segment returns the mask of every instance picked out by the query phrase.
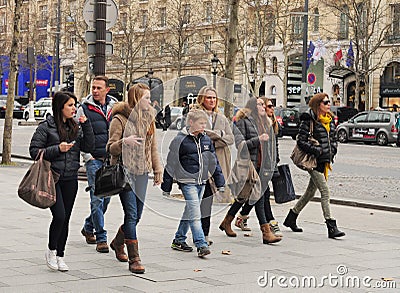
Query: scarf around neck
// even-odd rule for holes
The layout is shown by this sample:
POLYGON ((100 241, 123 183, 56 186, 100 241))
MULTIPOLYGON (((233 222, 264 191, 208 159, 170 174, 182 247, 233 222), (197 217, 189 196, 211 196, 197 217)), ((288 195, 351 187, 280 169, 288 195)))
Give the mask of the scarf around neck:
MULTIPOLYGON (((330 125, 332 118, 330 114, 326 113, 325 115, 320 114, 318 118, 318 119, 324 127, 326 130, 328 134, 328 137, 329 139, 330 125)), ((332 167, 331 167, 330 163, 325 163, 324 174, 325 179, 327 180, 328 178, 328 171, 332 171, 332 167)))

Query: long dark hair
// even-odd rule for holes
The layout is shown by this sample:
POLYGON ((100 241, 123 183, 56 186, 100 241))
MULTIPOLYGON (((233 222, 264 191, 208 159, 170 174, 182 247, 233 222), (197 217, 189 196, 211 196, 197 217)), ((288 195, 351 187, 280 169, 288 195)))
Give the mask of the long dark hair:
POLYGON ((250 114, 255 120, 257 124, 258 129, 260 130, 260 127, 268 127, 269 125, 267 115, 263 118, 258 115, 258 111, 257 107, 258 99, 257 97, 251 97, 247 102, 245 108, 247 108, 251 111, 250 114))
POLYGON ((78 126, 76 122, 75 122, 73 118, 66 119, 66 121, 64 124, 62 111, 65 105, 72 97, 77 103, 77 99, 75 95, 69 92, 65 91, 60 91, 55 93, 52 103, 52 107, 55 123, 57 127, 58 133, 60 137, 60 141, 65 141, 69 142, 75 140, 78 134, 78 126))

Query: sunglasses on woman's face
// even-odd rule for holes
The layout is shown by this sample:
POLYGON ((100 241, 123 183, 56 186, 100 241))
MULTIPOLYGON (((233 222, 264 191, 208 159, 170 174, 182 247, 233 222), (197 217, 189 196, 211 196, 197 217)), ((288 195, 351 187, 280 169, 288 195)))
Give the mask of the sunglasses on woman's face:
POLYGON ((326 105, 330 104, 330 100, 324 100, 321 102, 325 105, 326 105))
POLYGON ((274 108, 274 105, 270 104, 266 106, 266 107, 270 109, 274 108))

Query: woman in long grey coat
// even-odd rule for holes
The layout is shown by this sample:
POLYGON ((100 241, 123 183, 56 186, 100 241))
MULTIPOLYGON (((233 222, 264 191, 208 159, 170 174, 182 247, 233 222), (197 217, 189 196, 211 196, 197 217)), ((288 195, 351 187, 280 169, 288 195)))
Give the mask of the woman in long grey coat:
MULTIPOLYGON (((230 161, 231 162, 229 146, 233 144, 234 138, 229 120, 222 114, 218 110, 218 97, 216 89, 210 86, 205 86, 199 90, 197 98, 197 103, 196 107, 205 111, 208 117, 208 121, 206 131, 207 134, 213 141, 217 157, 226 180, 228 178, 231 167, 230 161)), ((211 212, 213 200, 213 195, 217 192, 211 178, 207 183, 201 204, 202 228, 208 244, 211 245, 213 241, 208 238, 210 227, 211 212)))

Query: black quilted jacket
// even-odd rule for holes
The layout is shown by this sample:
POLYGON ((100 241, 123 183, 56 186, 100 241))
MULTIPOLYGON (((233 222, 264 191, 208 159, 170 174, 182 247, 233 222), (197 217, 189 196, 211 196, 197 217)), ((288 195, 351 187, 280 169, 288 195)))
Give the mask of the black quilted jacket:
MULTIPOLYGON (((45 149, 44 159, 51 162, 51 168, 55 171, 60 174, 60 181, 64 178, 72 178, 77 177, 77 172, 80 167, 80 151, 89 152, 93 150, 94 146, 94 134, 89 120, 81 125, 81 129, 79 129, 78 136, 74 145, 68 152, 62 152, 58 149, 61 142, 53 116, 49 116, 46 120, 40 123, 32 137, 29 149, 31 158, 35 159, 38 153, 39 149, 45 149)), ((71 142, 73 139, 67 139, 67 142, 71 142)))
POLYGON ((297 144, 300 149, 308 153, 310 153, 316 156, 318 165, 322 165, 328 162, 328 163, 333 162, 334 157, 337 152, 337 144, 334 120, 332 119, 330 126, 329 134, 326 129, 320 122, 316 121, 316 116, 310 108, 307 112, 301 114, 300 118, 301 122, 297 139, 297 144), (310 123, 314 123, 313 130, 313 137, 319 142, 320 146, 315 146, 311 143, 308 140, 310 129, 310 123))

